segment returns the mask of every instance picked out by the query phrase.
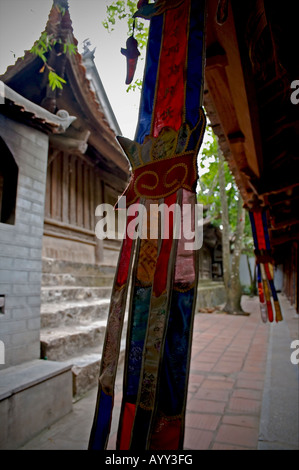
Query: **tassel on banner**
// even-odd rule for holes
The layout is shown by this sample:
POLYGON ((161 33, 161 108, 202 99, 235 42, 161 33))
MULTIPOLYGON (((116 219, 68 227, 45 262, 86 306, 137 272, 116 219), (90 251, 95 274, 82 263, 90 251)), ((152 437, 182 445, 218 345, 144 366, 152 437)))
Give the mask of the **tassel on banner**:
POLYGON ((274 322, 274 312, 275 314, 275 321, 278 322, 283 320, 280 306, 274 282, 274 266, 270 242, 266 215, 265 211, 250 211, 249 213, 253 236, 255 249, 258 289, 259 299, 260 303, 261 317, 263 322, 274 322))

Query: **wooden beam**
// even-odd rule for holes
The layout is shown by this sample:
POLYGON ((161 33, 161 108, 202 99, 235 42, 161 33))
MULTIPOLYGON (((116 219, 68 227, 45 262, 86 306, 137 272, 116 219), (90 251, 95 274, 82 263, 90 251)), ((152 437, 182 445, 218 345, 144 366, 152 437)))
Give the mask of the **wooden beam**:
POLYGON ((289 243, 291 241, 298 240, 299 242, 299 221, 296 221, 298 222, 285 228, 282 228, 275 230, 270 229, 269 231, 271 246, 281 245, 285 243, 289 243))
POLYGON ((70 183, 69 188, 70 192, 69 199, 69 220, 72 225, 76 225, 77 221, 76 210, 76 195, 77 191, 76 184, 76 157, 72 154, 70 157, 70 183))
POLYGON ((275 216, 271 216, 271 231, 286 229, 292 226, 297 225, 299 229, 299 221, 297 217, 292 217, 284 219, 279 221, 275 216))
POLYGON ((87 140, 89 136, 88 136, 86 140, 81 140, 77 139, 64 135, 54 135, 50 136, 50 141, 53 146, 57 147, 62 150, 66 150, 71 153, 76 153, 76 152, 84 154, 86 151, 88 147, 87 140))
POLYGON ((77 185, 77 195, 76 206, 77 220, 77 224, 80 226, 84 226, 84 220, 83 216, 84 210, 83 204, 84 206, 84 189, 83 191, 84 183, 84 165, 80 158, 78 158, 76 163, 77 185))
POLYGON ((90 206, 89 185, 89 168, 84 165, 83 166, 83 211, 84 217, 83 221, 84 225, 85 228, 90 229, 90 206))

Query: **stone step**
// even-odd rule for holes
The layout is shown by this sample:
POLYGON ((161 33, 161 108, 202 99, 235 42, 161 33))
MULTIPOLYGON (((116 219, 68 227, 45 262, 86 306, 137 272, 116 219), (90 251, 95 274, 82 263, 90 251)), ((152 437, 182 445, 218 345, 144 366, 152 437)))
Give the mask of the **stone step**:
POLYGON ((57 303, 52 302, 41 304, 41 329, 49 328, 70 327, 82 326, 85 326, 95 321, 103 320, 107 321, 109 306, 110 302, 110 298, 105 299, 94 299, 63 302, 57 303))
POLYGON ((70 364, 35 359, 17 365, 8 367, 0 371, 0 415, 1 419, 0 432, 1 436, 0 443, 0 450, 15 450, 21 447, 29 440, 49 427, 72 411, 72 376, 70 364))
POLYGON ((73 395, 73 399, 77 399, 98 384, 98 380, 100 371, 101 359, 101 353, 97 352, 89 352, 80 356, 72 358, 71 363, 72 363, 73 395))
MULTIPOLYGON (((41 353, 43 358, 60 362, 71 367, 72 375, 73 400, 78 400, 88 391, 97 386, 98 382, 103 344, 105 328, 101 331, 99 339, 98 332, 85 331, 83 339, 83 332, 78 329, 69 331, 66 330, 49 333, 42 332, 41 337, 41 353), (81 347, 81 355, 79 353, 81 347)), ((120 346, 119 365, 123 363, 125 355, 126 333, 127 324, 125 322, 122 334, 122 338, 120 346)))
POLYGON ((62 273, 43 273, 42 278, 42 286, 78 286, 93 287, 110 286, 113 284, 114 276, 113 274, 102 275, 98 274, 97 276, 91 275, 82 275, 60 272, 62 273))
POLYGON ((101 347, 103 343, 107 321, 105 320, 100 320, 86 325, 78 325, 49 329, 41 329, 40 335, 41 345, 41 357, 42 359, 46 358, 55 361, 64 361, 73 357, 77 357, 85 349, 95 347, 101 347))
POLYGON ((115 266, 111 265, 100 265, 81 263, 69 261, 59 260, 51 258, 43 258, 42 263, 42 272, 46 274, 55 274, 66 273, 79 275, 84 276, 96 276, 100 275, 103 276, 108 275, 113 276, 115 272, 115 266))
MULTIPOLYGON (((100 372, 101 355, 102 351, 99 354, 99 348, 91 349, 85 353, 63 362, 72 366, 73 387, 73 399, 76 400, 83 396, 85 393, 98 385, 99 372, 100 372)), ((122 339, 120 347, 119 366, 121 366, 124 361, 125 351, 125 339, 122 339)))
MULTIPOLYGON (((101 356, 105 335, 112 287, 114 279, 115 267, 107 266, 97 266, 50 259, 44 257, 41 296, 41 357, 54 361, 67 363, 72 366, 73 386, 73 398, 77 399, 93 387, 97 385, 100 367, 101 356)), ((124 358, 125 350, 126 320, 122 334, 120 361, 124 358)))
POLYGON ((81 286, 43 286, 41 290, 41 300, 42 304, 47 303, 59 302, 72 301, 94 299, 106 299, 110 298, 111 294, 112 287, 108 286, 95 287, 81 286))

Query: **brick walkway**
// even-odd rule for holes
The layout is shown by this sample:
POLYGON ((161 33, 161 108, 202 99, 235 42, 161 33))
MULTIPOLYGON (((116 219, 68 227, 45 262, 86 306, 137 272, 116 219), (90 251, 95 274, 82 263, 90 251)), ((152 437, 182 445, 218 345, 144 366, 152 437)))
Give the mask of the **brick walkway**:
MULTIPOLYGON (((221 313, 205 314, 196 314, 194 325, 192 354, 187 405, 185 439, 184 449, 189 450, 226 449, 257 449, 260 417, 267 353, 269 328, 261 322, 257 299, 251 300, 247 298, 242 304, 243 308, 251 316, 232 316, 221 313)), ((117 418, 122 397, 121 376, 116 385, 117 393, 115 399, 114 417, 108 449, 115 450, 115 445, 117 426, 117 418)))
POLYGON ((224 314, 198 314, 195 318, 191 366, 187 407, 185 441, 185 449, 256 449, 258 442, 259 424, 267 355, 269 329, 261 322, 256 300, 247 299, 243 304, 244 311, 252 313, 249 317, 241 316, 232 316, 224 314))
MULTIPOLYGON (((258 299, 245 297, 242 304, 245 311, 250 312, 250 316, 232 316, 221 313, 204 314, 199 312, 195 317, 192 355, 186 417, 185 440, 184 450, 254 450, 260 448, 262 442, 264 448, 285 448, 299 448, 299 443, 296 444, 298 433, 298 381, 295 375, 295 370, 289 360, 290 348, 290 336, 283 337, 287 325, 263 324, 260 318, 258 299), (270 355, 271 372, 267 366, 267 354, 271 348, 271 334, 281 338, 282 346, 274 351, 276 359, 274 365, 270 355), (265 436, 259 435, 262 420, 265 436), (271 407, 270 414, 265 413, 265 408, 271 407), (270 383, 273 372, 275 380, 270 383), (291 375, 284 375, 290 369, 291 375), (273 401, 272 392, 277 401, 273 401), (267 401, 265 406, 265 389, 267 401), (279 438, 283 444, 278 443, 279 438)), ((96 389, 93 389, 74 405, 73 412, 63 418, 25 445, 22 449, 69 450, 87 450, 96 399, 96 389)), ((110 439, 108 449, 114 450, 122 392, 122 373, 120 369, 116 383, 116 393, 110 439)), ((298 338, 298 319, 291 308, 290 330, 294 338, 298 338)))

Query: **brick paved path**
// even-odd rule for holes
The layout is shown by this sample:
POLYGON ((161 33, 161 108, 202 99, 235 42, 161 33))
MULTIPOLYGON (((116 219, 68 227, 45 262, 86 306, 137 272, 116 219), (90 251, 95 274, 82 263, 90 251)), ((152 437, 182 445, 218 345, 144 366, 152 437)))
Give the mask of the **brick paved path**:
MULTIPOLYGON (((262 448, 299 448, 299 444, 295 442, 298 434, 298 382, 296 372, 289 360, 290 350, 290 338, 286 325, 266 324, 261 323, 258 298, 250 299, 244 296, 242 304, 244 309, 250 313, 249 317, 227 315, 223 313, 198 313, 195 317, 192 355, 186 417, 185 450, 231 450, 247 449, 254 450, 260 448, 262 438, 262 448), (278 342, 276 350, 272 350, 270 369, 268 364, 270 343, 274 341, 278 342), (266 389, 266 408, 271 407, 272 413, 265 413, 263 396, 266 389), (264 427, 264 436, 258 436, 262 417, 264 427)), ((93 389, 74 405, 73 411, 25 445, 22 449, 75 450, 86 450, 93 417, 97 390, 93 389)), ((122 368, 120 368, 116 383, 116 392, 111 433, 108 449, 114 450, 122 392, 122 368)), ((295 320, 294 310, 290 309, 289 323, 292 338, 298 338, 298 316, 295 320)), ((286 313, 289 308, 284 300, 286 313)))
MULTIPOLYGON (((195 315, 186 420, 185 441, 184 448, 188 450, 227 449, 257 449, 260 417, 267 355, 269 327, 261 322, 258 303, 257 299, 244 298, 242 302, 243 309, 251 316, 233 316, 222 313, 203 314, 199 313, 195 315)), ((108 449, 115 449, 117 418, 121 400, 121 376, 115 387, 120 391, 116 395, 115 400, 114 417, 108 449)))
POLYGON ((261 322, 259 310, 256 300, 247 299, 242 302, 244 310, 251 313, 249 317, 220 314, 197 314, 195 318, 192 355, 187 406, 185 442, 185 449, 256 449, 258 442, 259 424, 267 355, 269 327, 261 322))

